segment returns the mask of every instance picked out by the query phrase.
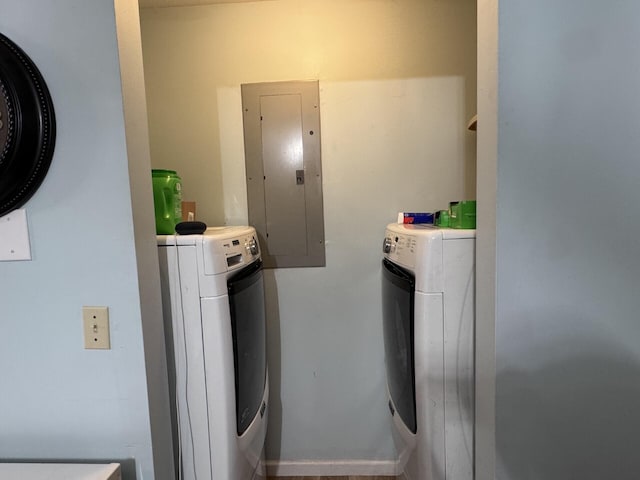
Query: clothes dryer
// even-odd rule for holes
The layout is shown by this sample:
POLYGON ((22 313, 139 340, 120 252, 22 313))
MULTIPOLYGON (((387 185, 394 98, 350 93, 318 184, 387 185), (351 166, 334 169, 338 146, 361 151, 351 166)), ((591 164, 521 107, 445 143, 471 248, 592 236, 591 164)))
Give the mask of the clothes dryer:
POLYGON ((394 439, 398 448, 400 472, 406 480, 471 480, 473 476, 474 444, 474 338, 475 230, 442 229, 428 225, 389 224, 386 229, 383 246, 382 287, 384 338, 389 407, 392 417, 394 439))
POLYGON ((219 227, 207 229, 202 235, 158 235, 158 242, 169 365, 171 390, 175 399, 173 406, 174 426, 181 477, 186 480, 248 480, 263 476, 262 455, 267 425, 268 376, 266 358, 266 336, 264 290, 261 256, 256 234, 252 227, 219 227))

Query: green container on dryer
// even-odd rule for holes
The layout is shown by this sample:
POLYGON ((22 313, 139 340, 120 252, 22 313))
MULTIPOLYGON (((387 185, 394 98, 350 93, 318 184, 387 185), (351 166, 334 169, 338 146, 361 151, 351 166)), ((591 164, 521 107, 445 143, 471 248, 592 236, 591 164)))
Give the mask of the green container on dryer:
POLYGON ((437 212, 436 211, 435 221, 435 225, 441 228, 449 228, 450 226, 450 214, 449 210, 442 210, 437 212))
POLYGON ((451 228, 458 229, 476 229, 476 200, 467 200, 469 201, 450 202, 449 215, 450 215, 449 224, 451 228))
POLYGON ((182 204, 181 184, 181 180, 176 171, 159 169, 153 169, 152 173, 153 193, 154 199, 156 230, 156 234, 174 234, 176 224, 182 221, 181 202, 182 204))

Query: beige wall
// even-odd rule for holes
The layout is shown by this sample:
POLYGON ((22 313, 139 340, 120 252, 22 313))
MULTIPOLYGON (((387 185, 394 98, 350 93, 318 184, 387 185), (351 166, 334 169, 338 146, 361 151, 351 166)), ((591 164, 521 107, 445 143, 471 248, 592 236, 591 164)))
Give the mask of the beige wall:
MULTIPOLYGON (((223 196, 222 149, 225 140, 220 133, 229 117, 220 118, 218 91, 221 87, 237 87, 242 83, 306 79, 318 79, 324 82, 360 81, 457 76, 466 82, 458 109, 463 120, 475 113, 475 4, 472 0, 434 1, 325 0, 321 1, 276 0, 266 2, 142 10, 143 41, 149 105, 152 163, 155 168, 172 167, 178 170, 184 180, 185 198, 197 200, 200 219, 212 224, 225 223, 225 201, 223 196)), ((465 166, 462 181, 467 199, 475 195, 474 136, 469 134, 461 147, 465 149, 465 166)), ((393 112, 379 112, 383 116, 393 112)), ((237 117, 240 112, 229 112, 237 117)))
POLYGON ((198 201, 198 217, 210 225, 247 223, 240 89, 241 83, 310 79, 320 79, 323 178, 327 263, 325 268, 276 270, 267 273, 267 300, 269 312, 269 361, 273 390, 267 456, 291 474, 321 474, 323 462, 343 460, 352 473, 382 473, 395 457, 386 407, 379 296, 379 247, 386 223, 393 221, 398 211, 445 209, 448 201, 475 197, 475 135, 464 128, 475 111, 475 50, 476 14, 474 0, 276 0, 263 2, 179 8, 143 9, 141 16, 153 166, 177 169, 183 178, 185 198, 198 201))

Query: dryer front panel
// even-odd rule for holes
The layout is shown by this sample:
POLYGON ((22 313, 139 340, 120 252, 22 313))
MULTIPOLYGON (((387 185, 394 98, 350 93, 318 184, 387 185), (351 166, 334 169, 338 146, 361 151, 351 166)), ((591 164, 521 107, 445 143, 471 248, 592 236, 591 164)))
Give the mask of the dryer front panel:
POLYGON ((395 409, 394 415, 397 413, 411 432, 416 434, 415 374, 414 363, 414 313, 415 279, 411 273, 384 259, 382 267, 383 274, 382 287, 383 320, 385 355, 385 363, 388 389, 395 409))
POLYGON ((228 290, 233 342, 237 423, 237 432, 239 436, 243 434, 257 415, 264 413, 262 400, 264 395, 267 368, 266 359, 266 321, 262 261, 257 261, 239 272, 228 280, 228 290))

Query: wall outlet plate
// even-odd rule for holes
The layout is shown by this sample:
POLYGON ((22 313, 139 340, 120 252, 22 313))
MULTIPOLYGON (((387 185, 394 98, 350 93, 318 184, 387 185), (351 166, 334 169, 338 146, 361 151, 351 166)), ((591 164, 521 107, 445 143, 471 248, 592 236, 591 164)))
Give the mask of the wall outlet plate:
POLYGON ((0 261, 31 260, 31 255, 26 212, 24 209, 16 209, 0 218, 0 261))
POLYGON ((110 335, 109 324, 108 307, 100 307, 84 306, 82 310, 84 337, 84 349, 110 349, 110 335))

